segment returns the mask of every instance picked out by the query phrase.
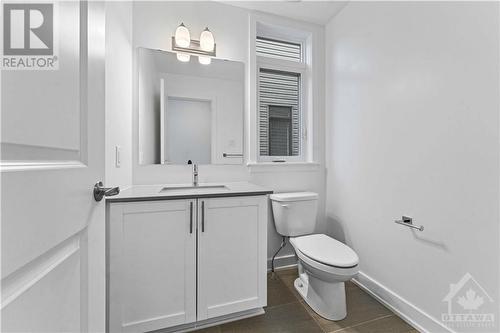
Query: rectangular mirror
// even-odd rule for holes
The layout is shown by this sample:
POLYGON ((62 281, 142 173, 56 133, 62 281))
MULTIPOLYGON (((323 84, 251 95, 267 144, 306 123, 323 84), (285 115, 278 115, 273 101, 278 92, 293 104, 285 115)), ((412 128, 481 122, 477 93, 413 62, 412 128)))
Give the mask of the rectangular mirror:
POLYGON ((192 56, 189 62, 179 62, 175 53, 159 50, 138 48, 138 86, 139 164, 186 164, 190 162, 198 164, 241 164, 243 160, 244 77, 244 63, 218 59, 213 59, 209 65, 200 64, 197 56, 192 56))

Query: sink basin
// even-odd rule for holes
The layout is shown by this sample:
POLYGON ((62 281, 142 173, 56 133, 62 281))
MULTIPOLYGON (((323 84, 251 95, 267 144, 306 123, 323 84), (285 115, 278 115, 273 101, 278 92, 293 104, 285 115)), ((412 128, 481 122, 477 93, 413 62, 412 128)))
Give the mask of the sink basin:
POLYGON ((217 190, 228 191, 229 189, 227 186, 223 185, 206 185, 200 184, 202 185, 194 186, 190 185, 180 186, 168 186, 164 187, 160 190, 160 194, 161 193, 169 191, 186 191, 207 190, 217 190))

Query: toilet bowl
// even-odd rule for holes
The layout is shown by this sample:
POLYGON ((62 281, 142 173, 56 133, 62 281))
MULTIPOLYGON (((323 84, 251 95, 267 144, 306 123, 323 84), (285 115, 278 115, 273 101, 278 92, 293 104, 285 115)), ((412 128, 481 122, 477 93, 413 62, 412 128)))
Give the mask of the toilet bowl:
POLYGON ((346 308, 345 287, 344 282, 349 280, 357 274, 359 259, 356 253, 348 246, 324 234, 314 234, 316 219, 318 194, 311 192, 299 192, 295 193, 282 193, 270 195, 276 229, 280 235, 290 237, 290 241, 297 255, 299 276, 294 282, 294 286, 300 295, 313 310, 321 316, 330 320, 340 320, 346 317, 347 313, 346 308))
POLYGON ((295 250, 299 260, 298 265, 299 277, 295 280, 294 285, 296 289, 310 307, 321 316, 329 320, 340 320, 345 318, 347 314, 344 282, 349 280, 358 273, 358 265, 359 259, 355 252, 346 245, 326 235, 319 234, 310 235, 290 238, 290 242, 295 250))

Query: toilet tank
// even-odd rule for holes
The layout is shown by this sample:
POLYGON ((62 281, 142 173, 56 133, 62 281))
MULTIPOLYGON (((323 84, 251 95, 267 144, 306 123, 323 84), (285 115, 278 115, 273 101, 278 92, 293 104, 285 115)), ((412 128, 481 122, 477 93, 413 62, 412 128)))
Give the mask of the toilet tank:
POLYGON ((290 236, 290 237, 310 234, 314 232, 316 223, 317 210, 318 194, 311 192, 296 192, 292 193, 280 193, 269 195, 272 202, 272 209, 274 218, 274 222, 278 233, 283 236, 290 236))

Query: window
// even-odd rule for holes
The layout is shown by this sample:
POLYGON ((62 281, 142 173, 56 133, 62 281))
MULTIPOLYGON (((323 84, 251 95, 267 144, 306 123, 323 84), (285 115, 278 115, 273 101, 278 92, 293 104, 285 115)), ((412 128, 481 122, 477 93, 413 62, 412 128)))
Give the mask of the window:
POLYGON ((293 142, 292 119, 291 115, 292 111, 292 107, 274 106, 269 106, 269 140, 268 155, 275 156, 287 156, 292 155, 292 151, 297 147, 293 142))
POLYGON ((259 122, 260 156, 299 156, 300 150, 300 74, 296 73, 284 72, 261 68, 259 74, 259 122))
POLYGON ((303 86, 303 81, 306 74, 306 65, 304 61, 304 55, 303 45, 300 43, 265 37, 257 36, 256 41, 256 48, 258 75, 257 80, 258 116, 258 161, 302 161, 306 158, 304 152, 305 130, 304 102, 305 96, 303 86))

